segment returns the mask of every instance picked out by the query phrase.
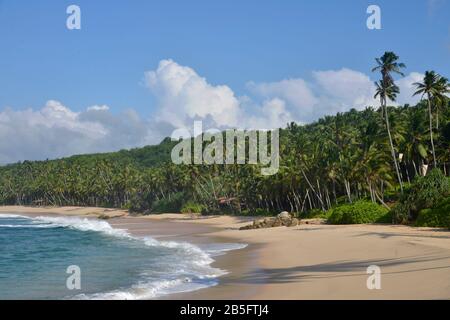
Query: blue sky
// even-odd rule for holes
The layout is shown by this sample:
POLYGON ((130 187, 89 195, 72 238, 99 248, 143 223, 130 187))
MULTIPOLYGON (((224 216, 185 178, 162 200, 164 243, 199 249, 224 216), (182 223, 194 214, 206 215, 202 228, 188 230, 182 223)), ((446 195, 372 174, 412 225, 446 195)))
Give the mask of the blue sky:
POLYGON ((368 73, 373 63, 373 58, 388 49, 397 52, 411 70, 422 72, 430 68, 447 74, 450 68, 450 1, 438 1, 435 10, 430 9, 430 1, 287 1, 197 1, 34 1, 2 0, 0 4, 0 37, 1 41, 0 60, 0 107, 11 106, 15 108, 39 107, 49 99, 61 100, 75 110, 80 110, 94 104, 107 104, 114 110, 131 106, 146 114, 152 107, 152 95, 140 84, 145 70, 155 68, 161 59, 171 58, 181 64, 191 67, 213 84, 228 84, 236 93, 243 93, 248 81, 275 81, 292 77, 308 77, 311 70, 325 70, 345 67, 368 73), (82 31, 70 31, 65 28, 66 7, 73 3, 79 5, 82 11, 82 31), (366 7, 373 2, 382 8, 382 31, 371 31, 366 28, 366 7))
MULTIPOLYGON (((375 57, 387 50, 395 51, 407 65, 406 73, 416 72, 416 77, 425 70, 433 69, 448 77, 450 72, 450 0, 338 1, 332 0, 310 1, 235 0, 223 1, 199 0, 181 1, 107 1, 103 0, 41 1, 0 0, 0 112, 8 107, 8 112, 28 110, 39 111, 50 101, 56 101, 79 117, 89 107, 95 105, 108 105, 108 116, 118 115, 130 109, 146 121, 158 117, 168 103, 188 104, 183 100, 167 97, 167 85, 163 73, 158 74, 152 88, 146 81, 146 72, 156 72, 161 61, 171 59, 177 72, 188 68, 201 78, 206 78, 205 90, 213 88, 213 95, 220 91, 219 85, 227 86, 238 101, 239 107, 231 106, 229 110, 246 109, 248 116, 269 102, 286 113, 282 120, 310 121, 323 114, 343 111, 342 107, 310 112, 309 116, 302 118, 298 110, 290 110, 292 102, 286 95, 287 86, 282 80, 297 79, 296 83, 287 83, 297 93, 305 85, 315 93, 310 106, 333 104, 339 97, 341 105, 364 100, 360 97, 349 99, 323 93, 324 82, 330 74, 324 73, 320 82, 314 72, 330 72, 345 69, 351 70, 351 76, 368 76, 372 82, 378 77, 370 72, 375 57), (66 26, 66 7, 72 3, 81 7, 82 30, 68 30, 66 26), (382 30, 368 30, 366 26, 368 4, 379 4, 382 15, 382 30)), ((135 143, 130 140, 124 147, 148 143, 145 139, 135 143)), ((17 156, 8 157, 5 161, 26 157, 19 152, 17 156)), ((50 156, 65 155, 70 152, 49 152, 50 156)), ((30 155, 36 159, 47 155, 30 155)), ((265 123, 260 118, 252 123, 265 123)), ((194 94, 190 91, 182 94, 190 96, 194 94)), ((98 150, 93 148, 74 152, 98 150)), ((26 115, 14 113, 19 118, 26 115)), ((98 149, 109 150, 112 146, 98 149)), ((180 122, 172 121, 174 127, 180 122)))

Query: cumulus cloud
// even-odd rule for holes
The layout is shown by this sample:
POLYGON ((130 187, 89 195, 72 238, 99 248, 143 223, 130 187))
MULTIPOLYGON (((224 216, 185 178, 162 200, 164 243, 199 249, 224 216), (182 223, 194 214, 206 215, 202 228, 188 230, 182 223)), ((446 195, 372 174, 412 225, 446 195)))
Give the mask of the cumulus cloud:
MULTIPOLYGON (((313 76, 319 87, 319 93, 322 105, 325 105, 325 108, 331 107, 338 112, 347 110, 352 107, 358 109, 363 109, 367 106, 373 106, 379 104, 373 97, 375 89, 373 81, 366 75, 360 72, 359 72, 344 68, 336 71, 319 71, 313 72, 313 76)), ((324 110, 328 112, 332 110, 324 110)))
POLYGON ((89 107, 88 106, 87 111, 105 111, 109 110, 109 107, 106 105, 95 105, 93 106, 89 107))
POLYGON ((302 123, 310 122, 322 116, 329 114, 346 111, 352 108, 362 109, 368 106, 378 105, 377 101, 373 99, 374 85, 368 76, 363 73, 344 68, 340 70, 316 71, 312 73, 312 81, 309 82, 301 78, 284 80, 268 83, 256 83, 252 82, 247 85, 252 93, 265 99, 281 99, 285 104, 285 108, 292 117, 289 121, 296 121, 302 123))
POLYGON ((157 99, 158 103, 158 108, 157 119, 161 121, 165 121, 179 127, 184 125, 191 119, 198 117, 203 118, 209 115, 219 126, 230 125, 237 125, 239 117, 239 103, 233 92, 228 86, 222 85, 215 86, 207 83, 206 79, 201 77, 192 69, 186 66, 182 66, 171 60, 162 60, 155 71, 149 71, 145 73, 146 84, 151 90, 157 99))
MULTIPOLYGON (((194 120, 202 120, 204 130, 213 128, 268 129, 283 127, 292 120, 301 123, 311 122, 324 115, 347 111, 351 108, 362 109, 367 106, 378 106, 379 102, 373 99, 374 91, 373 80, 366 74, 345 68, 338 70, 314 71, 310 80, 299 78, 284 79, 280 81, 259 83, 249 82, 247 86, 248 95, 238 97, 229 86, 212 84, 190 67, 180 65, 172 60, 162 60, 155 70, 145 72, 145 83, 154 95, 156 103, 152 120, 146 119, 132 109, 127 109, 116 115, 105 105, 94 105, 81 112, 75 112, 58 101, 50 100, 40 109, 15 110, 7 107, 0 112, 0 163, 9 163, 21 160, 38 160, 68 156, 75 154, 112 151, 158 143, 165 137, 170 136, 175 128, 192 128, 194 120)), ((418 102, 419 97, 410 97, 414 91, 413 83, 423 79, 423 74, 413 72, 396 82, 402 91, 397 100, 399 104, 418 102)))
POLYGON ((413 96, 414 92, 417 90, 413 83, 419 82, 423 82, 424 74, 416 72, 411 72, 410 74, 396 81, 396 83, 400 90, 400 94, 398 95, 396 103, 399 105, 408 104, 415 105, 420 100, 420 96, 413 96))
POLYGON ((288 122, 292 121, 293 118, 290 112, 287 110, 286 103, 284 100, 278 98, 274 98, 269 100, 265 100, 261 105, 254 106, 254 112, 246 117, 245 126, 246 128, 265 129, 273 129, 283 127, 285 127, 288 122))
POLYGON ((89 108, 83 112, 74 112, 57 101, 52 100, 47 102, 45 106, 39 110, 14 110, 8 107, 0 113, 0 163, 10 163, 26 159, 41 160, 48 158, 57 158, 77 154, 95 152, 104 152, 156 143, 163 138, 163 129, 156 130, 153 124, 144 120, 133 110, 127 110, 118 115, 113 115, 106 106, 99 108, 89 108))
POLYGON ((248 87, 252 92, 265 98, 270 98, 277 97, 282 99, 299 110, 303 110, 310 111, 311 107, 317 103, 317 99, 306 81, 302 79, 288 79, 286 80, 282 80, 278 82, 262 83, 257 84, 253 82, 248 83, 248 87))
MULTIPOLYGON (((325 115, 332 115, 340 112, 344 112, 354 108, 358 110, 362 110, 368 106, 377 107, 380 105, 379 100, 374 99, 375 87, 374 81, 366 74, 346 68, 338 70, 316 71, 312 72, 312 79, 310 82, 300 78, 268 83, 259 83, 249 82, 248 87, 254 95, 263 99, 279 99, 284 102, 283 113, 292 117, 288 120, 303 123, 307 123, 315 120, 325 115)), ((415 91, 414 83, 423 80, 423 74, 415 72, 413 72, 408 75, 397 80, 396 83, 401 90, 396 102, 391 102, 392 105, 413 104, 419 102, 419 97, 412 96, 415 91)))

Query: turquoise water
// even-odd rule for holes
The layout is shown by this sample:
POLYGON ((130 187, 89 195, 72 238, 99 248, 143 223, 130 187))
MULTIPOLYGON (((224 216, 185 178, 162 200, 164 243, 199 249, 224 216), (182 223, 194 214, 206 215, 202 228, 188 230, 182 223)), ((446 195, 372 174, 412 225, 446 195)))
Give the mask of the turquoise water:
POLYGON ((142 238, 133 237, 124 230, 114 229, 106 221, 59 217, 38 217, 33 219, 21 216, 0 214, 0 299, 149 299, 168 294, 194 290, 218 284, 218 278, 227 272, 210 266, 214 256, 244 246, 237 244, 224 244, 199 247, 188 243, 158 241, 150 237, 142 238), (81 290, 71 290, 67 288, 66 281, 71 274, 66 273, 68 266, 77 265, 81 271, 81 290))

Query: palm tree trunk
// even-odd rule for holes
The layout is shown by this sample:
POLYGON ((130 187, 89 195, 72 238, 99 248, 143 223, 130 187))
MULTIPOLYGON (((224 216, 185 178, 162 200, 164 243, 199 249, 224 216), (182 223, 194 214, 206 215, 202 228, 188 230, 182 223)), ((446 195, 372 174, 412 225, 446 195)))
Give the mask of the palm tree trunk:
POLYGON ((384 105, 383 107, 385 111, 385 118, 388 135, 390 144, 391 152, 393 159, 396 172, 398 180, 400 185, 401 191, 402 194, 403 192, 403 185, 402 180, 400 174, 399 167, 398 165, 395 151, 391 134, 390 130, 390 126, 388 113, 385 99, 383 99, 383 103, 384 105))
POLYGON ((352 203, 351 191, 350 186, 350 182, 345 179, 344 180, 344 184, 346 191, 349 202, 350 203, 352 203))
POLYGON ((428 93, 428 102, 429 120, 430 138, 431 142, 433 158, 434 163, 434 167, 437 168, 437 163, 435 153, 434 141, 433 136, 433 131, 432 116, 432 112, 430 95, 428 93))
POLYGON ((436 114, 436 129, 439 130, 439 110, 437 107, 436 114))

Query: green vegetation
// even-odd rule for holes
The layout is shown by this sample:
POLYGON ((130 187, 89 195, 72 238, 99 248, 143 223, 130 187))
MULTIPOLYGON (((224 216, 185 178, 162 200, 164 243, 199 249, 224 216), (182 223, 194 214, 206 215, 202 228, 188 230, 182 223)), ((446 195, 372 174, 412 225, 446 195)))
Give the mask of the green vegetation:
POLYGON ((200 211, 209 214, 222 213, 252 215, 272 215, 286 210, 300 217, 326 217, 331 212, 331 220, 336 223, 391 222, 391 216, 397 223, 412 223, 418 218, 420 210, 430 209, 448 193, 448 177, 450 166, 450 108, 448 80, 433 71, 427 72, 423 81, 416 84, 417 92, 423 99, 417 105, 391 106, 399 92, 392 75, 401 73, 405 66, 393 52, 387 52, 377 60, 374 71, 379 71, 381 78, 377 83, 375 95, 382 102, 379 110, 369 106, 363 111, 352 110, 332 116, 327 116, 311 124, 303 125, 292 123, 280 130, 280 168, 275 176, 262 176, 260 165, 174 165, 170 159, 171 150, 177 143, 167 138, 158 145, 104 154, 82 155, 51 161, 27 161, 0 167, 0 205, 53 205, 96 206, 126 208, 133 212, 151 213, 200 211), (391 214, 386 214, 388 207, 393 207, 391 214))
POLYGON ((393 209, 392 214, 395 222, 401 223, 405 223, 416 220, 420 210, 432 208, 450 194, 450 187, 449 178, 445 177, 443 173, 438 169, 433 169, 426 177, 418 177, 411 185, 401 197, 399 201, 393 209))
POLYGON ((156 213, 176 213, 181 212, 182 209, 185 202, 185 196, 182 192, 178 192, 176 193, 170 194, 166 197, 161 198, 154 201, 151 206, 151 212, 156 213))
POLYGON ((303 212, 300 216, 301 219, 312 219, 317 218, 324 219, 328 219, 330 214, 332 210, 327 211, 323 211, 320 209, 313 209, 308 212, 304 213, 303 212))
POLYGON ((416 222, 416 226, 427 227, 445 227, 450 229, 450 197, 448 197, 442 201, 432 209, 424 209, 420 211, 416 222))
POLYGON ((193 201, 189 201, 180 209, 181 213, 198 214, 200 214, 204 212, 205 208, 203 205, 197 203, 191 202, 193 201))
POLYGON ((332 209, 328 219, 329 223, 334 224, 355 224, 378 223, 390 223, 391 221, 389 213, 389 210, 388 210, 382 206, 372 202, 363 200, 361 200, 351 204, 346 204, 340 205, 332 209))

